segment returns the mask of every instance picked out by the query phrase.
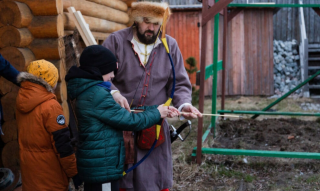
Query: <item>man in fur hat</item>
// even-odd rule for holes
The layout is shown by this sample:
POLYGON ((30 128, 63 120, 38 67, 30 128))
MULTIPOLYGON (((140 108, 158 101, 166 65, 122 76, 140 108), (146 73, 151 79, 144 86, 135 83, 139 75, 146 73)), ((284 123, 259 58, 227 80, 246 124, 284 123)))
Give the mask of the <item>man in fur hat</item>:
MULTIPOLYGON (((173 82, 172 68, 166 50, 159 38, 159 31, 162 23, 165 9, 169 6, 165 3, 137 2, 132 4, 130 12, 131 18, 134 22, 133 26, 113 33, 106 39, 103 45, 113 52, 116 56, 118 60, 119 66, 117 74, 113 81, 113 98, 123 107, 130 110, 130 107, 142 106, 146 106, 165 103, 169 96, 172 88, 173 82), (128 100, 133 103, 129 108, 128 100)), ((171 146, 169 126, 166 120, 162 126, 165 141, 154 150, 145 161, 132 172, 129 173, 121 180, 120 187, 127 191, 154 191, 167 190, 172 187, 173 181, 173 176, 171 146)), ((166 34, 169 49, 173 59, 176 75, 176 83, 174 96, 172 104, 181 111, 195 113, 197 114, 188 114, 182 116, 189 119, 201 117, 199 111, 191 105, 191 96, 192 88, 186 71, 184 65, 184 61, 178 46, 176 40, 166 34)), ((140 149, 134 139, 135 134, 124 132, 126 151, 126 160, 127 168, 144 157, 148 150, 140 149)))

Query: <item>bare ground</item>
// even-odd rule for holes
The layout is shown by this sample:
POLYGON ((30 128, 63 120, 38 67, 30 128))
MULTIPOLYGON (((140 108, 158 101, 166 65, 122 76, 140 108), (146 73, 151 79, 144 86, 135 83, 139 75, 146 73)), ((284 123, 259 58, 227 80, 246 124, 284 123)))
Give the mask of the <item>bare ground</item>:
MULTIPOLYGON (((192 133, 185 142, 176 141, 173 145, 174 175, 174 187, 170 190, 227 190, 234 191, 257 190, 320 190, 320 161, 309 159, 275 158, 263 157, 233 156, 213 155, 203 155, 202 163, 200 166, 191 161, 191 149, 196 146, 197 123, 194 119, 192 133)), ((320 138, 320 127, 316 117, 297 117, 263 116, 255 120, 248 119, 219 121, 216 133, 216 139, 211 135, 202 147, 230 148, 237 149, 262 150, 288 151, 305 152, 320 152, 319 136, 320 138)), ((265 98, 253 97, 240 97, 226 99, 226 108, 236 110, 258 110, 268 105, 273 101, 265 98)), ((287 99, 272 109, 280 111, 303 112, 299 106, 302 102, 315 103, 319 101, 304 98, 302 99, 287 99)), ((205 103, 206 107, 205 112, 209 113, 211 110, 211 100, 207 99, 205 103)), ((206 128, 210 122, 210 118, 204 118, 206 128)), ((171 121, 178 124, 178 122, 171 121)))

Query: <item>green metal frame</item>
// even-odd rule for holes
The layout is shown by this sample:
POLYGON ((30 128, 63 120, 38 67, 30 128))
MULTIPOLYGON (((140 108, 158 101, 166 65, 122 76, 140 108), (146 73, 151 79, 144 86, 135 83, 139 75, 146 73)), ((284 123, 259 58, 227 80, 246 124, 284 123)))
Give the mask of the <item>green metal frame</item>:
MULTIPOLYGON (((211 76, 213 75, 213 68, 214 64, 212 64, 207 66, 206 65, 205 72, 205 80, 206 80, 211 76)), ((223 70, 223 61, 221 60, 219 60, 217 64, 218 64, 218 68, 217 69, 218 71, 223 70)), ((200 73, 200 70, 198 70, 197 73, 200 73)))
MULTIPOLYGON (((211 148, 202 148, 201 150, 203 154, 211 154, 234 155, 245 155, 249 156, 272 157, 297 158, 316 159, 320 159, 320 153, 294 152, 271 151, 257 150, 245 150, 233 149, 211 148)), ((217 101, 217 78, 219 69, 219 65, 221 61, 218 62, 218 51, 219 29, 219 13, 214 18, 214 36, 213 59, 213 64, 206 67, 205 79, 209 78, 213 74, 213 81, 212 86, 216 88, 212 88, 212 113, 215 114, 217 113, 216 105, 217 101)), ((300 88, 313 78, 320 74, 320 70, 318 72, 300 84, 295 88, 287 93, 265 108, 261 111, 237 111, 219 110, 218 113, 248 114, 256 114, 251 118, 255 118, 259 115, 278 115, 301 116, 320 116, 320 113, 304 113, 282 112, 264 112, 266 111, 294 92, 300 88)), ((229 4, 228 7, 266 8, 280 8, 289 7, 293 8, 302 7, 320 7, 320 4, 229 4)), ((213 127, 213 136, 215 137, 216 124, 215 123, 217 118, 215 116, 211 118, 211 122, 208 128, 202 137, 202 144, 207 138, 213 127)), ((195 147, 192 152, 192 157, 196 156, 197 147, 195 147)), ((218 3, 218 0, 214 1, 218 3)))
POLYGON ((256 4, 252 3, 250 4, 229 4, 228 7, 236 7, 253 8, 288 8, 286 7, 292 8, 307 7, 311 8, 316 7, 320 7, 320 4, 270 4, 256 4))

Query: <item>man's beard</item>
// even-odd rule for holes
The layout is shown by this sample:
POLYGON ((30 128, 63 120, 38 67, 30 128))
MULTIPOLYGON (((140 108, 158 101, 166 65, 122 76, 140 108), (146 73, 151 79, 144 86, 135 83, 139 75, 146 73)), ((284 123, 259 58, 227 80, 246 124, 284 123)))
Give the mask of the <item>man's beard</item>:
POLYGON ((154 31, 149 30, 145 31, 142 35, 140 32, 138 27, 140 26, 137 26, 137 36, 140 42, 144 44, 148 44, 146 45, 152 44, 156 41, 157 37, 157 36, 154 32, 154 31), (146 37, 145 33, 146 34, 147 33, 151 33, 154 35, 151 37, 146 37))

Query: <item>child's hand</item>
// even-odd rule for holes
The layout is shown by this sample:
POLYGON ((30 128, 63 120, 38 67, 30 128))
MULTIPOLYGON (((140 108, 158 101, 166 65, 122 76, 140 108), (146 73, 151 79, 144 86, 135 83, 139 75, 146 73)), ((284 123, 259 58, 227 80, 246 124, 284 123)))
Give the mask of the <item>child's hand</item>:
POLYGON ((176 117, 180 115, 180 111, 179 113, 178 109, 174 108, 176 107, 169 106, 169 112, 167 116, 167 117, 171 118, 176 117))
POLYGON ((164 106, 163 104, 161 105, 159 105, 157 109, 158 109, 161 115, 161 119, 162 118, 168 117, 167 116, 169 112, 169 110, 168 106, 164 106))

